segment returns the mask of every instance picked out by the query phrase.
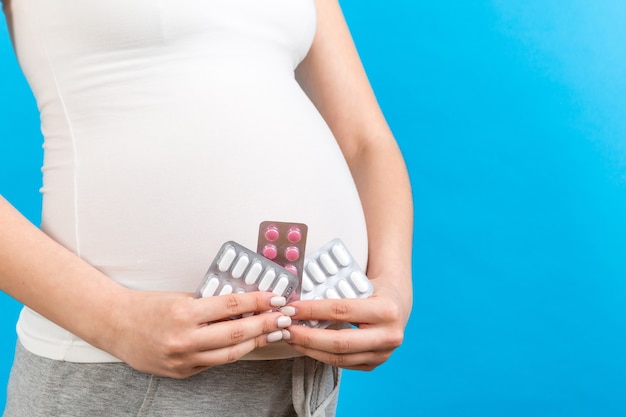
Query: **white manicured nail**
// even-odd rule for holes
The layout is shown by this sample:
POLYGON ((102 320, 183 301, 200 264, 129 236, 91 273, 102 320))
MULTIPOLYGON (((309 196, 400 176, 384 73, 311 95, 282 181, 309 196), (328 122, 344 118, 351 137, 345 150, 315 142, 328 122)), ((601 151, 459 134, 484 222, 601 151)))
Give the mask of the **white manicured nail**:
POLYGON ((277 327, 282 328, 284 328, 290 326, 292 323, 292 321, 290 317, 286 316, 282 316, 277 319, 277 327))
POLYGON ((283 336, 283 334, 281 330, 279 330, 268 334, 267 337, 267 341, 270 343, 276 342, 282 340, 283 336))
POLYGON ((287 303, 286 298, 284 297, 278 296, 274 296, 276 297, 272 297, 270 301, 270 305, 274 307, 282 307, 286 305, 287 303))
POLYGON ((279 309, 279 311, 285 315, 290 317, 295 315, 296 314, 296 310, 295 307, 290 306, 286 306, 279 309))
POLYGON ((291 339, 291 335, 289 331, 284 329, 282 331, 281 329, 282 335, 282 340, 289 340, 291 339))

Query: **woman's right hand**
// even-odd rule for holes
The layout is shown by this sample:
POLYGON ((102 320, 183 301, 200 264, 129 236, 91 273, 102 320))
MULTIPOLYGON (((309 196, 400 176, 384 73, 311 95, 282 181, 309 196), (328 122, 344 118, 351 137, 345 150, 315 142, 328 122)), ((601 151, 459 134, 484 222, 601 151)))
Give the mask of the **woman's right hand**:
POLYGON ((267 292, 236 294, 197 299, 187 293, 181 293, 130 290, 112 313, 112 326, 100 341, 106 346, 100 346, 139 371, 174 378, 184 378, 214 366, 234 362, 253 350, 282 339, 283 329, 291 324, 291 318, 279 312, 269 311, 286 304, 286 299, 267 292), (244 314, 248 317, 233 320, 229 318, 244 314), (246 313, 266 313, 249 316, 246 313))
POLYGON ((285 299, 268 292, 259 292, 195 299, 191 293, 144 291, 133 290, 123 287, 49 237, 33 225, 0 196, 0 289, 43 316, 89 343, 124 361, 137 370, 162 376, 184 378, 210 367, 235 361, 256 348, 281 339, 283 334, 280 330, 292 324, 290 318, 278 312, 269 312, 235 320, 229 318, 247 313, 266 312, 282 306, 286 303, 285 299))

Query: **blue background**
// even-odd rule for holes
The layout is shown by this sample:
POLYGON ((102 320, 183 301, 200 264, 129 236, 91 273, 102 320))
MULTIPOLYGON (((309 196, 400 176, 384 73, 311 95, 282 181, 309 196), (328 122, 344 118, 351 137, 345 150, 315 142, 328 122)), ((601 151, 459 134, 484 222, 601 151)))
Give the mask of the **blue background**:
MULTIPOLYGON (((385 365, 370 373, 345 372, 339 416, 522 416, 613 417, 626 415, 626 47, 626 2, 619 0, 572 1, 528 0, 521 2, 498 0, 450 1, 348 0, 341 2, 378 98, 406 156, 414 188, 416 228, 414 258, 415 305, 404 344, 385 365)), ((37 224, 39 220, 40 138, 35 104, 13 58, 5 26, 0 29, 0 192, 37 224)), ((0 385, 4 387, 12 357, 18 303, 0 294, 0 385)), ((0 409, 4 402, 4 392, 0 389, 0 409)))

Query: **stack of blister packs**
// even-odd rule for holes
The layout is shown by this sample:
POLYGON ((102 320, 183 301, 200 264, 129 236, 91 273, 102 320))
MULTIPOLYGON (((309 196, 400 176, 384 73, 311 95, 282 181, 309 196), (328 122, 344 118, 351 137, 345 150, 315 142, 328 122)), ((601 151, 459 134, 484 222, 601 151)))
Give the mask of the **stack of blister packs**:
MULTIPOLYGON (((373 293, 373 287, 363 271, 340 239, 334 239, 315 252, 304 258, 308 228, 305 224, 269 221, 263 221, 259 227, 257 251, 255 252, 233 241, 225 242, 218 252, 205 275, 196 293, 196 298, 254 291, 270 291, 289 300, 307 300, 357 298, 367 298, 373 293)), ((332 322, 321 322, 312 320, 301 323, 308 326, 323 328, 329 326, 332 322)))

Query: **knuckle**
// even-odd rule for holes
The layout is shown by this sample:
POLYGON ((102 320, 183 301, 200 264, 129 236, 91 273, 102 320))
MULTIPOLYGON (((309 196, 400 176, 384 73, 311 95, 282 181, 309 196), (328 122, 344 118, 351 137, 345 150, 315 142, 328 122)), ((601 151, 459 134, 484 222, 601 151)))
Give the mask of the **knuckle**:
POLYGON ((365 365, 362 369, 363 371, 370 372, 377 368, 378 364, 367 364, 369 365, 365 365))
POLYGON ((308 335, 303 335, 301 339, 301 345, 307 348, 311 347, 312 343, 312 338, 308 335))
POLYGON ((404 332, 400 330, 397 330, 389 332, 388 333, 385 341, 387 346, 389 346, 394 349, 399 347, 403 342, 404 338, 404 332))
POLYGON ((239 343, 244 339, 245 335, 243 330, 239 328, 236 328, 231 331, 230 338, 231 344, 237 344, 239 343))
POLYGON ((241 312, 239 311, 240 309, 241 303, 238 297, 235 294, 225 295, 225 307, 227 312, 232 315, 241 312))
POLYGON ((181 371, 175 370, 173 370, 169 376, 174 379, 176 379, 181 380, 186 378, 191 375, 191 372, 187 372, 180 370, 181 371))
POLYGON ((344 302, 338 301, 331 306, 331 310, 333 315, 333 319, 337 321, 345 321, 350 317, 351 310, 348 304, 344 302))
POLYGON ((380 317, 383 322, 397 322, 401 321, 402 316, 402 312, 399 306, 393 303, 389 303, 380 308, 380 317))
POLYGON ((167 364, 168 377, 169 375, 173 378, 180 379, 187 377, 189 371, 187 366, 182 360, 178 359, 170 359, 167 364))
POLYGON ((254 349, 259 349, 257 348, 261 347, 261 343, 258 337, 256 338, 254 338, 254 349))
POLYGON ((261 347, 266 345, 266 339, 260 337, 256 337, 255 339, 254 337, 254 349, 257 349, 261 347))
POLYGON ((173 335, 169 337, 164 341, 162 346, 164 352, 167 357, 171 358, 188 350, 188 343, 181 338, 173 335))
POLYGON ((188 323, 192 317, 192 313, 188 307, 188 304, 179 303, 175 303, 170 306, 169 312, 169 316, 174 322, 179 323, 188 323))
POLYGON ((345 362, 345 357, 342 355, 331 355, 328 362, 333 366, 338 367, 343 367, 346 361, 345 362))
POLYGON ((261 326, 262 326, 261 331, 262 334, 266 334, 274 330, 274 323, 271 318, 266 318, 260 323, 262 323, 261 326))
POLYGON ((239 359, 240 355, 239 355, 237 350, 233 348, 231 349, 227 349, 226 357, 225 362, 227 364, 233 363, 237 361, 239 359))
POLYGON ((333 341, 333 351, 337 353, 346 353, 350 351, 350 342, 346 340, 337 339, 333 341))

